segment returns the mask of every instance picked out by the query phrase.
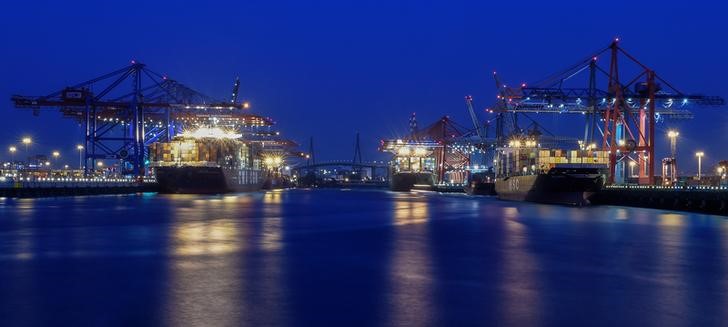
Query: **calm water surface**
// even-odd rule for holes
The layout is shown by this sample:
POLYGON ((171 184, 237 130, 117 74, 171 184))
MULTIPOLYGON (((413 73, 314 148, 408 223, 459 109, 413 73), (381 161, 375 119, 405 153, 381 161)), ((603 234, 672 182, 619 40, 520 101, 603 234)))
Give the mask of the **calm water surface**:
POLYGON ((317 326, 327 325, 440 326, 494 325, 509 326, 620 325, 661 326, 728 325, 728 220, 722 217, 644 209, 613 207, 575 208, 498 201, 490 198, 429 194, 405 194, 380 191, 294 190, 222 196, 133 195, 34 199, 0 199, 0 325, 140 326, 144 325, 201 326, 317 326))

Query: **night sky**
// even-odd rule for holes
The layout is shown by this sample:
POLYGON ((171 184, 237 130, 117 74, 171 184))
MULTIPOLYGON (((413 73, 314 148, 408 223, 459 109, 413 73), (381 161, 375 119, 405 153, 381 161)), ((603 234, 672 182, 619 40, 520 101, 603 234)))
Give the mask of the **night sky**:
MULTIPOLYGON (((509 84, 537 80, 572 64, 620 36, 624 47, 684 92, 728 96, 727 5, 717 1, 601 1, 565 3, 554 1, 501 1, 498 5, 487 1, 189 1, 86 1, 4 1, 0 13, 0 96, 4 118, 0 121, 1 158, 8 158, 7 147, 26 135, 34 137, 33 152, 46 153, 58 148, 70 165, 78 161, 74 147, 81 140, 80 127, 73 121, 60 119, 58 114, 48 110, 36 118, 28 111, 15 109, 9 100, 12 94, 43 95, 127 65, 132 58, 146 63, 149 67, 215 97, 228 98, 235 76, 241 76, 241 97, 250 101, 254 112, 274 118, 283 134, 301 143, 304 150, 311 135, 315 140, 318 159, 352 159, 355 133, 361 132, 364 160, 386 158, 377 152, 378 140, 406 133, 409 114, 416 111, 421 127, 446 114, 465 125, 469 125, 463 97, 471 93, 483 119, 488 116, 481 110, 493 104, 495 93, 491 72, 496 69, 509 84)), ((684 158, 682 170, 695 171, 694 150, 705 150, 707 165, 728 158, 728 108, 698 108, 693 121, 658 125, 658 133, 674 127, 682 131, 678 149, 684 158)), ((578 136, 583 128, 556 116, 537 116, 556 131, 578 136)), ((666 155, 667 139, 659 136, 658 157, 666 155)))

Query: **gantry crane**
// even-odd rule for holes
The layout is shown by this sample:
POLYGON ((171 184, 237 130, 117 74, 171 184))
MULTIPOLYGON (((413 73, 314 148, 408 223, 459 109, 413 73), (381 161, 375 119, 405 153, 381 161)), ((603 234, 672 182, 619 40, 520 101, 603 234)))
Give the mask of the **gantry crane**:
MULTIPOLYGON (((268 118, 250 114, 246 109, 248 103, 238 104, 235 100, 231 103, 216 100, 167 77, 150 70, 142 63, 131 61, 131 65, 43 96, 26 96, 14 95, 11 99, 18 108, 32 109, 36 116, 42 108, 58 108, 64 117, 77 120, 84 125, 84 146, 86 165, 86 172, 96 166, 96 160, 109 159, 122 161, 125 173, 140 175, 145 175, 146 146, 153 142, 168 140, 185 128, 202 124, 210 124, 235 127, 243 125, 268 126, 273 122, 268 118)), ((238 100, 236 91, 233 99, 238 100)))
MULTIPOLYGON (((594 135, 597 130, 602 136, 601 145, 603 149, 609 152, 609 182, 614 184, 617 167, 625 157, 632 154, 636 155, 639 166, 640 184, 654 184, 655 168, 655 122, 667 119, 688 119, 694 116, 688 109, 692 106, 723 106, 726 100, 717 96, 708 96, 681 92, 659 76, 654 70, 643 64, 623 49, 619 44, 619 39, 615 39, 609 46, 594 53, 565 70, 552 75, 541 81, 528 85, 524 83, 519 89, 508 88, 497 80, 498 100, 494 108, 499 115, 506 113, 541 113, 580 114, 586 117, 583 142, 588 144, 595 140, 594 135), (573 82, 583 72, 589 72, 588 87, 566 87, 568 83, 573 82), (637 73, 626 78, 622 63, 625 61, 637 67, 637 73), (605 54, 609 56, 609 66, 605 68, 598 65, 599 57, 605 54), (605 76, 606 85, 602 88, 598 88, 597 75, 605 76)), ((498 135, 506 135, 502 120, 498 126, 498 135)), ((517 129, 517 119, 513 125, 517 129)))

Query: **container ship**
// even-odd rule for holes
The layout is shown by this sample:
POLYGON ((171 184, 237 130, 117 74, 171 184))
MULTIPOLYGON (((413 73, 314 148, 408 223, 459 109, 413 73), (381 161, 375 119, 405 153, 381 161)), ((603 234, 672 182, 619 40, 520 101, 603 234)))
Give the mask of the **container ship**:
POLYGON ((149 145, 150 165, 154 170, 160 191, 164 193, 180 193, 211 194, 233 192, 255 191, 261 189, 265 181, 265 175, 259 154, 260 148, 255 143, 243 141, 241 134, 217 127, 202 127, 192 131, 183 133, 166 142, 159 142, 149 145))
POLYGON ((541 148, 535 140, 515 140, 509 142, 508 147, 498 148, 496 156, 496 173, 495 188, 498 198, 508 200, 570 205, 586 205, 590 203, 590 198, 604 186, 608 164, 608 152, 596 150, 592 147, 575 150, 551 149, 541 148))
POLYGON ((426 142, 408 141, 399 139, 397 140, 381 140, 380 151, 390 152, 394 155, 389 167, 390 187, 392 191, 406 192, 416 188, 424 190, 433 188, 436 182, 436 161, 433 153, 442 146, 433 142, 426 142))
POLYGON ((463 140, 467 133, 460 130, 459 125, 452 121, 448 116, 444 116, 423 129, 418 129, 414 112, 409 119, 410 134, 406 138, 381 140, 379 151, 391 153, 393 157, 389 164, 390 189, 394 191, 425 190, 435 190, 448 192, 456 190, 461 192, 468 179, 467 167, 470 163, 470 154, 464 149, 473 147, 469 144, 465 146, 463 140))

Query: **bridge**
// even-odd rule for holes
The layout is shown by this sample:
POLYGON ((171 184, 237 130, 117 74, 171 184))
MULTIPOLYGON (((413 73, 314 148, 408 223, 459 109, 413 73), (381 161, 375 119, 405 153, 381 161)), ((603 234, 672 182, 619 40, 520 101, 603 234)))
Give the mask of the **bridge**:
POLYGON ((315 163, 305 164, 298 166, 292 167, 292 170, 312 170, 321 168, 332 167, 349 167, 354 168, 383 169, 388 168, 388 164, 384 161, 362 162, 358 162, 360 163, 350 161, 338 160, 334 160, 332 161, 321 162, 315 163))
POLYGON ((298 176, 305 176, 310 173, 315 172, 323 168, 350 168, 352 172, 360 172, 363 170, 369 170, 369 175, 374 179, 377 175, 378 170, 384 173, 379 175, 385 177, 385 181, 389 181, 389 167, 387 163, 383 161, 363 162, 356 162, 340 160, 336 160, 332 161, 320 162, 314 163, 310 163, 292 167, 291 169, 294 174, 298 176))
POLYGON ((298 165, 291 167, 291 171, 295 175, 303 177, 312 172, 315 174, 317 171, 323 168, 349 168, 353 172, 361 173, 362 170, 369 170, 369 175, 374 179, 378 170, 383 170, 384 174, 379 175, 385 177, 385 181, 389 181, 389 166, 387 162, 383 161, 374 161, 368 162, 362 161, 359 138, 359 134, 357 132, 354 148, 354 156, 353 160, 336 160, 317 162, 315 158, 315 152, 313 148, 313 139, 311 139, 309 146, 309 156, 307 157, 307 161, 298 165))

